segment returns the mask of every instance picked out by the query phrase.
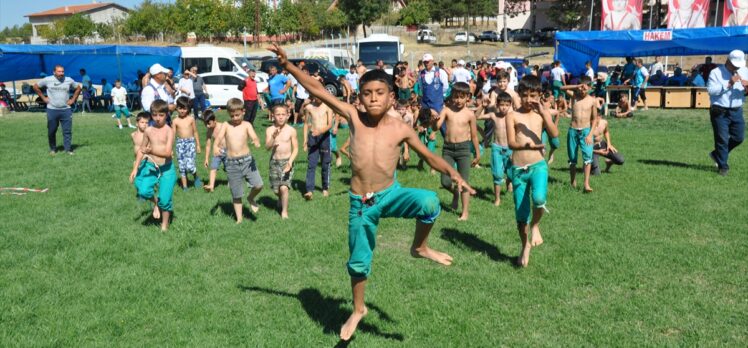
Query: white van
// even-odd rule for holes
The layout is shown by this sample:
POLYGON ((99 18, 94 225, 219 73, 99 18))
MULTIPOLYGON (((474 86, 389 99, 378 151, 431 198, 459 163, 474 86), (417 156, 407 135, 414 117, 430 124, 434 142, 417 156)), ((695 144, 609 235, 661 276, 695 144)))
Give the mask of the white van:
POLYGON ((345 70, 344 75, 354 63, 353 57, 349 54, 348 50, 331 48, 309 48, 304 50, 304 54, 303 58, 314 59, 320 59, 328 61, 333 64, 336 68, 345 70))
POLYGON ((242 92, 237 89, 239 82, 245 79, 247 75, 242 68, 242 64, 246 64, 251 69, 256 71, 255 79, 259 94, 268 87, 268 75, 260 71, 248 60, 243 57, 234 49, 209 45, 199 45, 195 47, 182 47, 182 65, 185 69, 197 65, 199 75, 203 77, 208 93, 208 99, 211 105, 222 106, 231 98, 242 98, 242 92))

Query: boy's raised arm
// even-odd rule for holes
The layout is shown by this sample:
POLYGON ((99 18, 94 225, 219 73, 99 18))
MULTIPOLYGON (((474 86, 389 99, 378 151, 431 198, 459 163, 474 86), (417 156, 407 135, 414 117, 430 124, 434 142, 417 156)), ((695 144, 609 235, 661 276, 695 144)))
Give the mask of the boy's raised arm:
POLYGON ((350 120, 353 114, 357 112, 353 106, 338 100, 337 97, 331 94, 319 83, 312 77, 304 73, 297 67, 288 61, 286 53, 281 47, 276 44, 273 44, 267 49, 276 54, 278 59, 279 64, 295 77, 300 84, 312 95, 318 98, 336 112, 350 120))

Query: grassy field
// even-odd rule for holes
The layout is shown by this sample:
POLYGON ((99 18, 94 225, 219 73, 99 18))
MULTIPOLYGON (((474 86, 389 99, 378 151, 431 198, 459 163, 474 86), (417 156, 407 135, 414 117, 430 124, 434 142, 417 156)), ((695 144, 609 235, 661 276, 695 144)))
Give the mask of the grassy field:
MULTIPOLYGON (((745 346, 748 342, 748 238, 747 211, 748 144, 737 149, 730 158, 732 169, 728 177, 718 177, 707 156, 713 140, 706 110, 649 111, 630 120, 611 120, 613 144, 626 156, 626 164, 592 180, 593 195, 570 188, 564 144, 551 170, 548 213, 541 224, 546 243, 532 251, 529 269, 516 269, 511 262, 520 250, 510 195, 499 208, 492 206, 490 168, 474 169, 471 182, 480 192, 473 201, 469 222, 457 222, 457 213, 444 209, 431 235, 431 245, 452 255, 456 262, 447 268, 408 256, 415 221, 382 220, 367 297, 370 309, 351 346, 464 347, 511 346, 745 346)), ((188 346, 316 347, 337 345, 337 331, 351 310, 349 279, 344 266, 347 256, 348 168, 333 169, 331 196, 304 202, 299 191, 307 167, 303 152, 297 163, 288 221, 282 221, 272 209, 277 199, 267 187, 260 195, 261 211, 236 227, 224 172, 219 172, 219 187, 212 195, 199 190, 175 191, 175 217, 169 233, 161 233, 127 179, 133 161, 128 131, 115 129, 109 114, 75 115, 74 126, 75 155, 48 156, 44 113, 22 114, 0 117, 0 186, 48 187, 50 192, 0 196, 0 342, 5 346, 188 346)), ((451 198, 435 176, 410 168, 397 174, 403 185, 436 190, 444 204, 451 198)), ((267 151, 255 151, 263 178, 267 180, 267 151)), ((565 140, 567 122, 560 127, 565 140)))

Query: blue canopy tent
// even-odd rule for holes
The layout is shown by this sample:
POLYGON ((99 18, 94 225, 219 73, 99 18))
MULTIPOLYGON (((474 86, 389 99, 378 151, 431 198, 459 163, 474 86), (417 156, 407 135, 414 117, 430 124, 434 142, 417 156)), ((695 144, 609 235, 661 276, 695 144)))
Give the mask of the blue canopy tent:
POLYGON ((76 79, 79 69, 83 68, 96 84, 103 78, 111 82, 117 79, 127 82, 137 80, 137 70, 145 72, 153 63, 159 63, 166 67, 173 67, 178 74, 181 69, 181 48, 172 46, 167 47, 126 46, 109 45, 0 45, 0 81, 11 81, 39 78, 41 73, 51 75, 55 65, 59 64, 66 68, 66 75, 76 79))
POLYGON ((555 37, 556 43, 555 59, 561 61, 568 70, 575 75, 579 74, 584 71, 585 62, 589 60, 595 70, 601 57, 683 56, 692 55, 711 55, 726 54, 735 49, 748 50, 748 25, 739 27, 715 27, 691 29, 670 29, 615 31, 587 31, 557 32, 555 37))

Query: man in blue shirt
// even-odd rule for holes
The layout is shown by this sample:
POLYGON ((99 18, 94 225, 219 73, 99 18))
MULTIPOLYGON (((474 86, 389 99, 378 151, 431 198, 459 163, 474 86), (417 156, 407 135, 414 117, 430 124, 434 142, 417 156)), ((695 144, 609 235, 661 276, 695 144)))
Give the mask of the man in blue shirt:
POLYGON ((103 103, 103 107, 108 111, 112 101, 111 91, 112 93, 113 86, 109 83, 108 83, 106 79, 102 79, 101 82, 102 87, 101 100, 103 103))
POLYGON ((291 81, 284 75, 278 74, 278 70, 276 66, 272 65, 269 69, 270 74, 268 81, 268 88, 270 96, 271 101, 270 106, 285 103, 285 94, 287 90, 291 87, 291 81))
POLYGON ((743 105, 745 98, 745 92, 748 85, 748 68, 746 68, 745 53, 740 50, 733 50, 729 55, 725 64, 710 71, 707 85, 707 89, 710 96, 710 118, 713 130, 715 149, 708 154, 717 166, 720 175, 727 176, 729 169, 728 156, 731 151, 743 142, 745 125, 743 114, 743 105))

